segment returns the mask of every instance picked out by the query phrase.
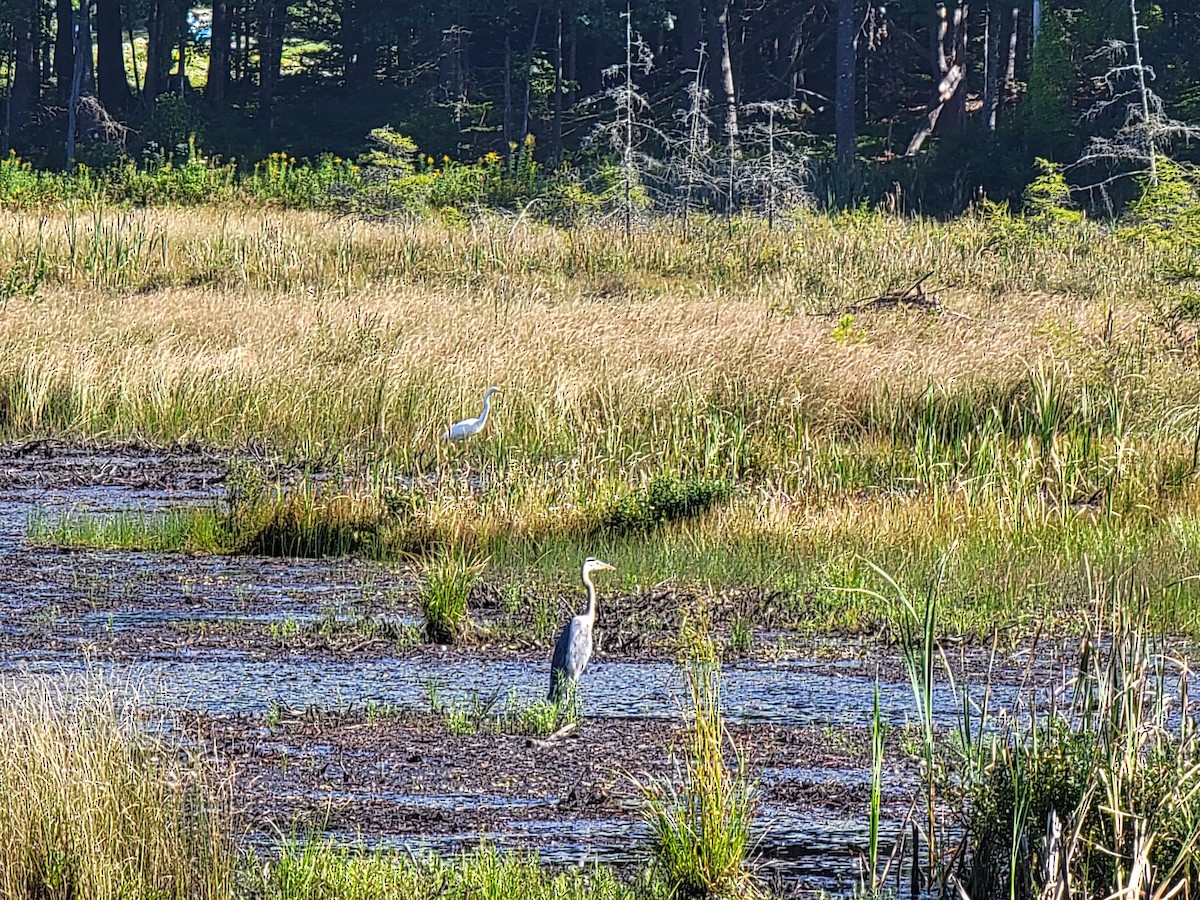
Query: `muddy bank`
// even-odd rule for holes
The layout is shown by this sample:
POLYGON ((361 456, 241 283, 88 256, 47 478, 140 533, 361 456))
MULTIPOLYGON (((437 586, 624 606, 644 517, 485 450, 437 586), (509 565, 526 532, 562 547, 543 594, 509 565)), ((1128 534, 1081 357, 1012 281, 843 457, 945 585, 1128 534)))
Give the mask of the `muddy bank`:
MULTIPOLYGON (((659 721, 586 719, 568 736, 551 741, 508 734, 453 734, 437 716, 294 715, 285 711, 270 726, 244 717, 197 717, 187 727, 233 772, 237 806, 252 837, 299 831, 350 837, 366 846, 427 847, 448 851, 473 846, 484 835, 506 847, 536 849, 546 860, 573 863, 595 858, 619 866, 642 866, 647 859, 649 835, 640 812, 645 797, 637 784, 675 775, 686 738, 678 724, 659 721)), ((796 729, 765 725, 732 729, 731 738, 745 750, 752 776, 759 782, 760 816, 756 864, 785 873, 792 884, 827 885, 852 876, 867 833, 859 824, 868 801, 866 735, 859 731, 844 731, 834 743, 823 729, 796 729)), ((906 810, 916 771, 906 766, 889 771, 884 816, 894 832, 906 810)))

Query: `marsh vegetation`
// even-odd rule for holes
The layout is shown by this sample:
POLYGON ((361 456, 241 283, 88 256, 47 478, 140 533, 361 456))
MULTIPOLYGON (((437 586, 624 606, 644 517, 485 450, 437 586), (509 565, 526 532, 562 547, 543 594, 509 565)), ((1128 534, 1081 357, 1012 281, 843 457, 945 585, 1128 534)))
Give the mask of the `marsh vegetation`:
MULTIPOLYGON (((645 897, 786 892, 747 865, 764 847, 759 798, 785 805, 777 773, 846 742, 840 761, 869 774, 843 793, 853 798, 859 892, 910 890, 1033 898, 1070 871, 1069 897, 1145 896, 1195 884, 1197 761, 1185 657, 1200 598, 1200 383, 1191 245, 1166 239, 1149 220, 1120 227, 988 208, 950 223, 863 213, 797 214, 786 227, 692 219, 686 241, 667 220, 644 225, 630 241, 602 226, 560 231, 522 218, 376 224, 304 212, 228 208, 2 212, 0 256, 11 261, 0 327, 0 425, 8 466, 4 502, 21 561, 65 596, 66 612, 35 620, 30 600, 6 599, 17 625, 0 638, 25 663, 164 657, 178 665, 238 639, 217 679, 283 659, 318 672, 345 713, 336 668, 453 673, 431 689, 425 715, 400 717, 369 692, 345 699, 370 711, 350 724, 288 717, 274 693, 208 727, 226 736, 208 759, 186 733, 162 741, 106 689, 69 700, 17 691, 3 702, 15 746, 52 747, 22 757, 60 762, 62 792, 101 785, 118 810, 90 829, 161 830, 137 845, 187 847, 186 860, 143 861, 144 883, 78 855, 99 833, 73 834, 52 808, 36 837, 6 818, 4 844, 36 868, 14 895, 311 897, 466 896, 482 884, 496 896, 645 897), (556 816, 591 805, 643 838, 636 865, 560 869, 488 846, 463 856, 411 855, 337 839, 361 823, 342 810, 400 803, 378 781, 427 778, 435 743, 462 752, 441 767, 512 804, 521 784, 545 778, 538 753, 580 770, 573 785, 554 782, 556 816), (555 711, 520 692, 476 692, 455 664, 474 653, 503 674, 543 668, 554 634, 577 602, 576 572, 589 554, 620 562, 600 601, 601 647, 628 690, 633 666, 685 659, 680 703, 648 691, 632 714, 585 683, 572 737, 555 711), (753 717, 726 722, 719 672, 763 678, 765 694, 785 694, 811 675, 796 646, 828 637, 835 666, 883 661, 886 697, 911 680, 911 706, 852 706, 854 727, 828 716, 825 739, 798 747, 794 733, 755 744, 753 717), (55 447, 116 445, 168 458, 204 447, 218 474, 186 502, 98 509, 59 499, 48 479, 55 447), (255 628, 233 619, 126 637, 111 627, 65 645, 63 620, 147 601, 250 607, 265 584, 280 596, 255 628), (230 759, 293 791, 287 808, 315 834, 246 849, 237 815, 256 801, 254 790, 222 787, 230 759), (643 762, 642 732, 583 767, 577 758, 621 717, 662 717, 687 727, 652 731, 678 758, 620 772, 616 757, 643 762), (342 608, 316 586, 288 586, 287 566, 347 558, 375 566, 342 608), (436 440, 493 382, 504 387, 481 434, 450 448, 436 440), (121 558, 176 567, 124 595, 93 573, 121 558), (227 589, 235 565, 251 566, 243 596, 227 589), (382 746, 388 766, 356 770, 382 746), (131 772, 146 795, 120 799, 131 772), (283 734, 303 746, 257 751, 283 734), (608 800, 615 780, 643 791, 608 800)), ((257 809, 256 826, 287 826, 257 809)), ((87 469, 102 483, 110 461, 87 469)))

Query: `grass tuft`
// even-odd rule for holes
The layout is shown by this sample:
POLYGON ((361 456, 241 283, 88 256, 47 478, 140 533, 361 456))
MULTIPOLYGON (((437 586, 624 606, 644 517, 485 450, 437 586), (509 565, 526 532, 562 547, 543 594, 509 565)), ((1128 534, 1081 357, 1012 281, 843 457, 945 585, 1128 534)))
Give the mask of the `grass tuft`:
POLYGON ((451 549, 438 554, 424 564, 423 571, 424 583, 420 592, 419 600, 424 620, 424 633, 427 641, 439 644, 453 644, 463 636, 468 622, 468 598, 487 564, 486 560, 471 556, 461 549, 451 549))
POLYGON ((683 663, 692 705, 688 726, 689 742, 679 788, 669 778, 638 783, 646 800, 645 817, 652 831, 653 865, 674 897, 691 898, 744 896, 756 893, 756 884, 745 864, 751 845, 751 831, 758 792, 748 777, 744 752, 730 741, 720 709, 720 668, 715 647, 706 634, 692 638, 683 663), (728 745, 735 761, 732 767, 726 764, 725 751, 728 745))

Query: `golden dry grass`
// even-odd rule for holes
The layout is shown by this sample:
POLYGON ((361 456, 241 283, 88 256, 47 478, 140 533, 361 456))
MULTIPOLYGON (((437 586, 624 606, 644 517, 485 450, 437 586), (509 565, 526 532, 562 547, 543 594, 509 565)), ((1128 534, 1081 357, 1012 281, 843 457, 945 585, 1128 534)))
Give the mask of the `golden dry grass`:
POLYGON ((230 827, 230 801, 201 766, 174 758, 176 751, 142 734, 133 713, 134 703, 92 678, 55 685, 38 681, 0 686, 0 785, 0 894, 8 898, 185 898, 228 897, 232 884, 233 858, 230 827))
POLYGON ((421 499, 427 518, 507 566, 574 567, 597 505, 660 470, 730 478, 741 488, 727 507, 703 521, 603 551, 637 558, 622 570, 641 583, 675 574, 694 583, 756 583, 795 591, 821 607, 838 605, 827 591, 865 578, 857 554, 923 576, 948 547, 967 547, 961 588, 970 593, 972 570, 1007 609, 1062 601, 1085 556, 1116 565, 1145 559, 1165 582, 1189 574, 1177 565, 1194 550, 1195 448, 1200 409, 1196 347, 1165 326, 1180 289, 1162 276, 1167 256, 1089 224, 1069 234, 1004 237, 979 218, 942 223, 861 215, 804 217, 792 230, 770 234, 751 221, 684 243, 665 222, 625 241, 602 229, 569 232, 493 219, 457 229, 431 223, 369 224, 308 213, 204 210, 0 216, 0 252, 34 291, 10 290, 0 328, 0 425, 10 437, 38 434, 202 441, 230 447, 261 441, 289 456, 366 462, 380 490, 430 449, 446 423, 476 411, 489 383, 505 388, 484 434, 451 455, 489 473, 486 492, 449 479, 421 499), (927 286, 950 313, 890 307, 842 314, 859 300, 904 288, 931 270, 927 286))

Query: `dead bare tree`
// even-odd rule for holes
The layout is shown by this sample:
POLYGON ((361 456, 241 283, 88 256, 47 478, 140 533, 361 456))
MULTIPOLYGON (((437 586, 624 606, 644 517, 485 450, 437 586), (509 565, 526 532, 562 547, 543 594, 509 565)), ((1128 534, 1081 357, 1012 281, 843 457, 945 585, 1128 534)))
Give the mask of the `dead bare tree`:
POLYGON ((948 119, 950 131, 961 127, 966 98, 967 56, 967 25, 969 8, 965 2, 954 7, 952 15, 948 13, 944 5, 939 7, 939 24, 936 45, 940 79, 935 97, 931 103, 924 119, 908 144, 905 155, 911 157, 915 155, 943 118, 948 119), (949 44, 950 52, 946 52, 949 44))
POLYGON ((1107 172, 1083 185, 1081 189, 1099 191, 1107 199, 1107 185, 1130 177, 1145 176, 1154 184, 1158 175, 1158 159, 1164 148, 1178 142, 1200 139, 1200 127, 1172 119, 1166 114, 1162 101, 1149 86, 1155 78, 1154 70, 1145 63, 1142 56, 1136 0, 1129 0, 1132 41, 1112 39, 1089 58, 1106 60, 1109 68, 1095 79, 1097 88, 1106 94, 1085 113, 1084 119, 1098 121, 1116 114, 1122 116, 1121 123, 1112 135, 1093 136, 1083 154, 1070 168, 1105 168, 1107 172))
POLYGON ((808 157, 801 143, 804 135, 795 124, 799 118, 798 105, 793 101, 765 101, 747 105, 744 109, 747 114, 760 116, 745 129, 744 147, 750 155, 741 165, 743 192, 746 205, 767 216, 768 230, 773 229, 776 218, 781 212, 812 203, 807 187, 808 157))

